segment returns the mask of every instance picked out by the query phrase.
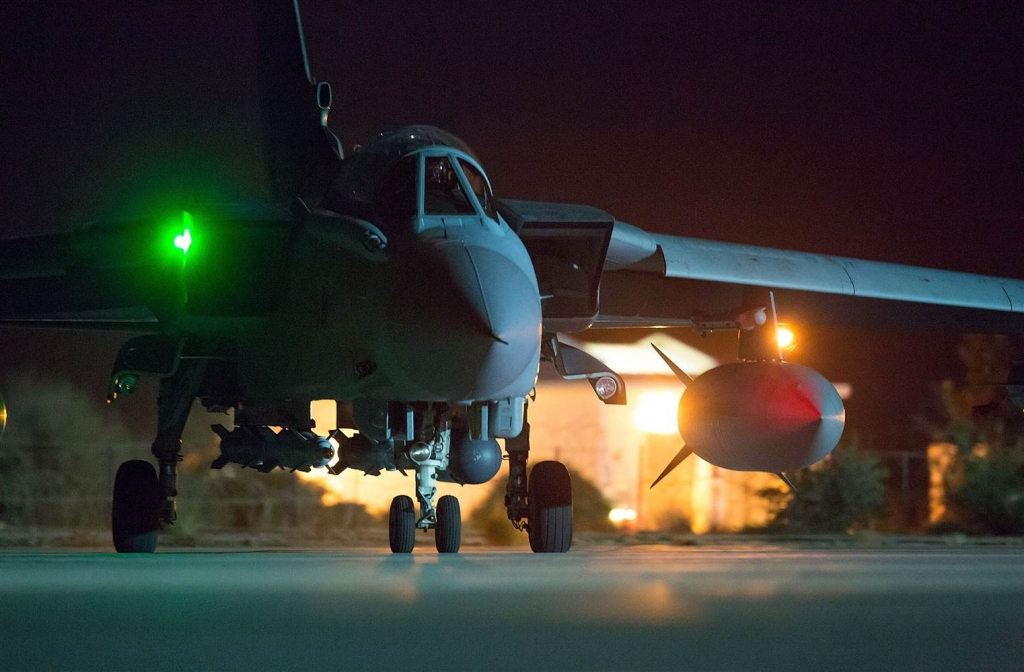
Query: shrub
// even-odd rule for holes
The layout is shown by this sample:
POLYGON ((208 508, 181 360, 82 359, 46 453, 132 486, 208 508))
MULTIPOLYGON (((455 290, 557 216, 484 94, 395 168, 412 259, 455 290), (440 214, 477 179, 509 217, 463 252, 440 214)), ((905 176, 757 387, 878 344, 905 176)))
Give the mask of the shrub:
POLYGON ((794 482, 795 491, 781 488, 770 488, 759 491, 758 495, 767 499, 774 509, 768 528, 797 532, 815 532, 830 533, 854 531, 868 527, 876 516, 882 512, 886 500, 885 483, 889 472, 880 465, 877 454, 860 450, 856 442, 839 446, 827 459, 810 468, 786 475, 794 482))
POLYGON ((1024 455, 1019 451, 992 451, 988 456, 973 455, 962 458, 962 470, 958 483, 949 489, 946 499, 954 519, 961 522, 966 530, 973 533, 1004 535, 1024 535, 1024 455))

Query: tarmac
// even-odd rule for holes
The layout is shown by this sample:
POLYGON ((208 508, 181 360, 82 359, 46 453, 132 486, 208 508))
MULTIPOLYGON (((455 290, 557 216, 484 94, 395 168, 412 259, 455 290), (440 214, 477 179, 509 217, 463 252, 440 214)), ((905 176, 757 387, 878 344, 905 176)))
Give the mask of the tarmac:
POLYGON ((213 552, 170 552, 134 556, 73 552, 0 552, 0 668, 7 670, 87 670, 278 669, 315 670, 1024 670, 1024 548, 810 549, 768 545, 716 547, 635 546, 585 549, 558 556, 482 548, 447 557, 426 549, 404 557, 377 550, 213 552))

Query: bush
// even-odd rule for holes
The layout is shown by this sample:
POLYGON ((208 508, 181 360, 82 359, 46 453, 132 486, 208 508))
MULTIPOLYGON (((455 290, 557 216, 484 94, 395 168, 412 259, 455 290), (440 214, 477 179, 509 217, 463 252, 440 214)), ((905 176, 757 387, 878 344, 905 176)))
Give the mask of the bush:
POLYGON ((137 445, 124 427, 100 411, 100 405, 81 390, 64 380, 25 375, 12 377, 5 382, 5 392, 8 401, 9 423, 0 445, 0 523, 18 526, 87 527, 103 527, 109 524, 109 502, 114 473, 118 463, 130 457, 137 445))
POLYGON ((1024 455, 1019 451, 1005 452, 996 451, 991 455, 962 457, 962 475, 958 483, 949 490, 946 499, 955 520, 960 521, 967 531, 980 534, 1013 535, 1024 535, 1024 455))
POLYGON ((826 459, 810 468, 788 475, 795 485, 795 492, 788 489, 772 488, 761 490, 756 494, 767 499, 774 510, 768 528, 797 532, 837 533, 854 531, 868 527, 876 516, 882 512, 886 501, 885 483, 888 476, 887 470, 880 466, 877 454, 863 451, 853 442, 839 447, 826 459))
MULTIPOLYGON (((130 458, 150 458, 149 442, 136 439, 106 411, 99 402, 66 380, 29 376, 11 377, 4 385, 10 412, 9 424, 0 444, 0 526, 78 529, 106 529, 110 523, 110 507, 114 475, 119 463, 130 458)), ((376 523, 362 504, 321 505, 321 489, 281 470, 264 475, 232 465, 220 471, 210 471, 209 464, 219 453, 216 437, 209 429, 210 422, 226 422, 222 416, 210 416, 196 403, 184 435, 184 461, 179 464, 178 522, 164 531, 178 544, 195 544, 201 528, 222 531, 256 532, 282 530, 320 537, 376 523)))

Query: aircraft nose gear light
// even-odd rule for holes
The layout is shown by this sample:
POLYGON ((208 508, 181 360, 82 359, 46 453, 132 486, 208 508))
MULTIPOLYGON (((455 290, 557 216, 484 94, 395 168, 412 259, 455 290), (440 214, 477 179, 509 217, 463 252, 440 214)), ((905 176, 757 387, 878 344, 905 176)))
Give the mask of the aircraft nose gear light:
POLYGON ((594 382, 594 389, 598 396, 602 401, 606 401, 612 398, 618 391, 618 386, 614 378, 607 376, 603 376, 594 382))
POLYGON ((430 458, 432 452, 430 447, 428 444, 421 442, 416 442, 409 447, 407 451, 408 458, 417 464, 422 464, 430 458))

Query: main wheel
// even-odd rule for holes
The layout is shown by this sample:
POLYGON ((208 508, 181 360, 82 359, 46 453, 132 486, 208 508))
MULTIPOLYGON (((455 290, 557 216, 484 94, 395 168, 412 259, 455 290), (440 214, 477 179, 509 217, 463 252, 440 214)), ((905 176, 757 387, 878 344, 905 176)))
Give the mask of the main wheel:
POLYGON ((154 466, 145 460, 131 460, 123 463, 116 473, 114 485, 111 516, 113 541, 116 551, 120 553, 152 553, 156 548, 160 522, 161 491, 154 466))
POLYGON ((446 495, 439 498, 436 509, 437 513, 437 521, 435 529, 435 543, 439 553, 458 553, 461 543, 461 511, 458 499, 450 495, 446 495))
POLYGON ((544 461, 534 466, 529 478, 528 493, 529 517, 529 537, 531 548, 535 553, 564 553, 568 551, 572 542, 573 516, 571 482, 568 471, 562 463, 553 461, 544 461))
POLYGON ((413 500, 409 496, 401 495, 393 498, 389 515, 389 542, 392 553, 411 553, 415 544, 416 518, 413 500))

